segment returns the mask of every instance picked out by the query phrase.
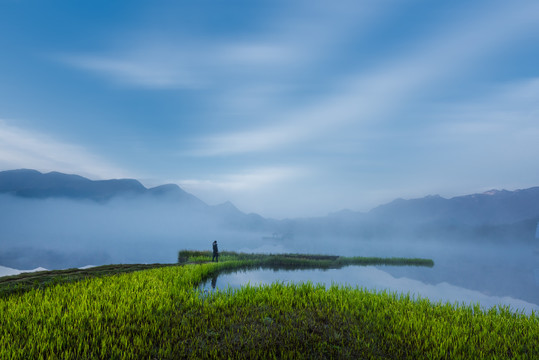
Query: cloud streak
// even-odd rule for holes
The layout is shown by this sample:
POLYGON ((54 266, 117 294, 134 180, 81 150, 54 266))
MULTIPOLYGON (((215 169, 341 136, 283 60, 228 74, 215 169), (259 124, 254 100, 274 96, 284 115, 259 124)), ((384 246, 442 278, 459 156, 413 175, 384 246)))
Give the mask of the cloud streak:
POLYGON ((187 66, 182 66, 179 54, 171 59, 169 54, 165 59, 158 57, 162 53, 169 53, 169 51, 154 51, 147 51, 152 56, 125 55, 113 56, 83 55, 74 55, 62 57, 62 61, 72 66, 93 72, 105 78, 113 79, 116 83, 151 89, 163 89, 186 88, 195 89, 201 87, 201 81, 194 76, 189 70, 187 66))
MULTIPOLYGON (((200 198, 210 204, 219 204, 234 198, 234 204, 238 206, 242 211, 255 212, 260 212, 264 210, 260 207, 252 206, 252 203, 260 200, 262 205, 264 196, 260 194, 266 194, 282 192, 291 183, 301 181, 312 173, 307 167, 277 166, 266 166, 239 170, 234 173, 216 174, 202 177, 198 179, 194 178, 188 179, 180 179, 176 181, 182 188, 200 198)), ((271 207, 267 207, 265 212, 267 215, 278 216, 278 214, 273 212, 271 207)))
POLYGON ((330 131, 343 131, 343 127, 352 124, 356 127, 375 122, 382 122, 391 117, 398 117, 400 112, 404 111, 410 102, 429 93, 438 81, 446 81, 456 76, 464 76, 476 68, 476 63, 508 45, 514 39, 534 25, 539 18, 539 7, 533 4, 526 7, 519 8, 503 6, 493 11, 488 11, 479 21, 468 14, 467 23, 459 23, 458 28, 450 21, 440 28, 440 32, 427 38, 412 51, 403 53, 373 69, 350 74, 336 81, 334 92, 327 92, 322 100, 297 108, 286 107, 279 109, 279 103, 268 107, 262 116, 262 123, 272 123, 255 129, 211 135, 201 139, 199 147, 189 153, 205 156, 237 154, 259 151, 273 151, 289 144, 294 144, 323 137, 330 131))
POLYGON ((32 131, 28 131, 8 124, 8 121, 0 119, 0 168, 5 169, 21 168, 21 167, 47 171, 53 170, 79 174, 95 178, 126 177, 126 172, 95 155, 80 146, 59 141, 49 136, 32 131))
MULTIPOLYGON (((310 190, 329 199, 345 199, 342 207, 367 209, 396 196, 419 196, 444 190, 447 183, 457 194, 475 192, 479 183, 491 182, 493 161, 487 158, 488 153, 498 156, 497 168, 521 173, 529 158, 537 150, 530 139, 538 132, 531 119, 537 114, 532 100, 526 100, 536 90, 529 77, 536 75, 526 55, 537 55, 530 46, 539 29, 539 5, 531 0, 513 4, 500 1, 472 4, 462 1, 432 4, 420 3, 349 1, 337 4, 319 1, 247 5, 239 12, 221 14, 218 4, 209 11, 206 7, 175 5, 160 8, 149 4, 135 9, 137 15, 113 26, 106 36, 92 38, 90 43, 63 43, 49 67, 65 77, 57 83, 77 94, 67 107, 55 106, 51 111, 66 112, 49 119, 65 119, 90 112, 105 128, 111 123, 107 146, 119 148, 115 156, 142 168, 138 171, 162 179, 193 179, 193 185, 226 191, 236 195, 246 182, 228 178, 230 173, 249 174, 255 169, 283 167, 322 175, 311 181, 310 190), (514 84, 517 78, 531 86, 501 100, 488 96, 494 88, 514 84), (520 143, 504 153, 498 145, 508 141, 511 133, 520 143), (514 161, 518 154, 525 161, 514 161)), ((299 181, 281 182, 280 194, 307 193, 299 181)), ((37 163, 25 159, 21 148, 12 156, 13 162, 37 163)), ((258 203, 274 203, 267 192, 256 198, 258 203)), ((60 94, 54 104, 60 104, 72 94, 60 94)), ((244 177, 257 189, 258 178, 244 177)), ((73 124, 66 131, 85 131, 73 124)), ((527 169, 525 178, 534 178, 535 172, 527 169)), ((521 187, 515 180, 504 186, 521 187)), ((328 212, 338 209, 335 200, 328 212)), ((297 195, 298 203, 310 201, 297 195)))

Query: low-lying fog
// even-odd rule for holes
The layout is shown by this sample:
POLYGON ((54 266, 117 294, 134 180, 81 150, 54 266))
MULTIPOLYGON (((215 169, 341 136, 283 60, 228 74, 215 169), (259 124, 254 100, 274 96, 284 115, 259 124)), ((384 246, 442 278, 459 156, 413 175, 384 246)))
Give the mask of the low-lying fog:
POLYGON ((217 225, 217 221, 210 216, 189 211, 174 203, 123 199, 115 199, 105 204, 97 203, 91 200, 45 199, 22 199, 4 195, 0 197, 0 210, 1 242, 0 265, 16 268, 30 268, 40 266, 51 269, 113 263, 135 263, 176 262, 178 250, 186 248, 201 248, 205 242, 215 239, 227 239, 240 246, 247 246, 253 235, 237 233, 217 225))
POLYGON ((211 249, 212 240, 218 240, 220 251, 227 250, 249 252, 280 253, 284 252, 326 254, 350 256, 413 257, 432 258, 436 264, 433 268, 411 267, 377 267, 395 279, 419 281, 427 286, 441 286, 446 283, 449 292, 457 288, 479 292, 487 297, 496 298, 508 297, 533 304, 539 304, 539 240, 535 243, 517 241, 511 242, 488 241, 488 239, 460 238, 397 238, 369 239, 323 236, 318 237, 297 235, 288 239, 262 239, 270 233, 233 230, 207 214, 189 211, 171 202, 166 205, 149 200, 145 202, 120 199, 104 204, 94 202, 53 199, 40 200, 16 198, 4 194, 0 199, 0 266, 18 269, 33 269, 39 267, 55 269, 114 263, 170 263, 176 261, 178 249, 211 249))

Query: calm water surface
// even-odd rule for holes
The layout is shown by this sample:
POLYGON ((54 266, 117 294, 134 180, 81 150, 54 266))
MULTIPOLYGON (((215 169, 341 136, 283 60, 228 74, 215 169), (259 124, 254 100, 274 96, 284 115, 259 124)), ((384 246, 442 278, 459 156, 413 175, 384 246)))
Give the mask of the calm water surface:
MULTIPOLYGON (((252 270, 220 275, 209 280, 200 286, 201 290, 211 291, 215 289, 224 290, 230 287, 237 288, 246 285, 255 286, 277 282, 292 283, 311 282, 315 284, 322 284, 328 287, 333 284, 364 288, 371 290, 396 292, 429 299, 435 302, 444 302, 471 304, 480 303, 484 309, 499 305, 509 305, 511 309, 529 314, 533 311, 537 314, 539 313, 539 305, 522 300, 506 296, 493 296, 476 290, 463 288, 444 282, 433 284, 428 284, 412 278, 394 276, 389 273, 396 267, 386 266, 350 266, 339 269, 319 270, 252 270)), ((432 268, 422 268, 418 271, 430 272, 432 268)))

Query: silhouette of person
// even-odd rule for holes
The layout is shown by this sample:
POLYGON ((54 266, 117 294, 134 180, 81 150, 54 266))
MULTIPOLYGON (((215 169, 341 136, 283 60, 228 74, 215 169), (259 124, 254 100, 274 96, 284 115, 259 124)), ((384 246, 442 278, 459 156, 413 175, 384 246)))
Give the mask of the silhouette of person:
POLYGON ((212 289, 215 289, 216 287, 217 280, 218 276, 216 275, 215 275, 212 277, 211 284, 212 289))
POLYGON ((214 241, 213 244, 213 253, 212 262, 214 261, 218 262, 218 259, 219 255, 217 241, 214 241))

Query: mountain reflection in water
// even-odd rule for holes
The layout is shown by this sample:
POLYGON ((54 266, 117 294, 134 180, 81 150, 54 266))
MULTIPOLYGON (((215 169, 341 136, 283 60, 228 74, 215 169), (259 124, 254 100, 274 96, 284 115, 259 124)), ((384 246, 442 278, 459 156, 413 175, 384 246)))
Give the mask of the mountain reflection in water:
MULTIPOLYGON (((508 305, 513 310, 529 314, 533 311, 539 314, 539 305, 510 297, 491 296, 478 291, 463 288, 444 282, 432 285, 417 280, 404 277, 395 277, 382 269, 391 267, 359 266, 351 266, 339 269, 319 270, 257 270, 243 271, 215 276, 200 286, 201 290, 210 290, 214 289, 225 290, 230 287, 236 289, 248 284, 255 286, 277 282, 290 283, 311 282, 315 284, 322 284, 328 287, 334 284, 338 285, 364 288, 370 290, 396 292, 429 299, 433 302, 443 302, 471 304, 479 303, 485 309, 500 305, 508 305)), ((430 271, 427 267, 424 271, 430 271)))

